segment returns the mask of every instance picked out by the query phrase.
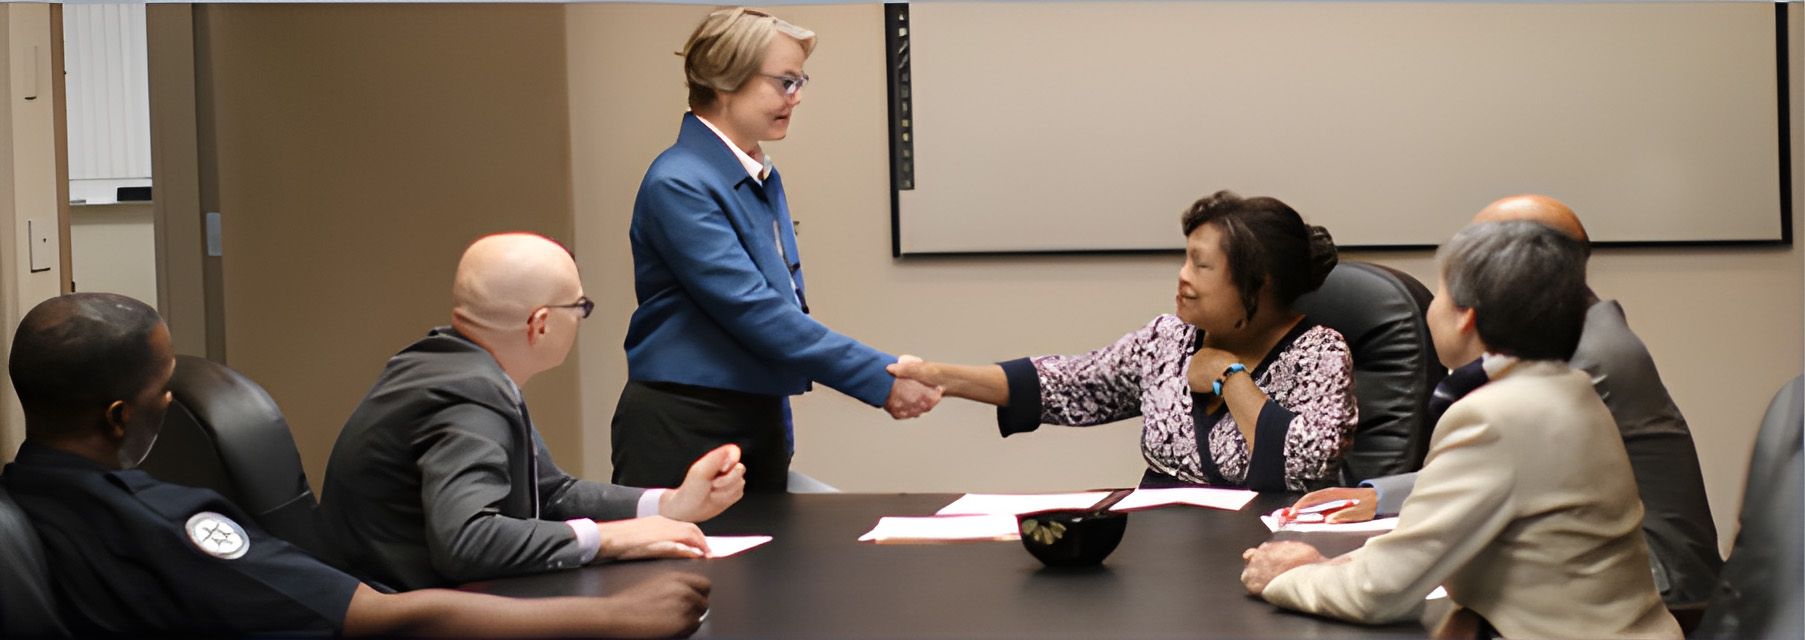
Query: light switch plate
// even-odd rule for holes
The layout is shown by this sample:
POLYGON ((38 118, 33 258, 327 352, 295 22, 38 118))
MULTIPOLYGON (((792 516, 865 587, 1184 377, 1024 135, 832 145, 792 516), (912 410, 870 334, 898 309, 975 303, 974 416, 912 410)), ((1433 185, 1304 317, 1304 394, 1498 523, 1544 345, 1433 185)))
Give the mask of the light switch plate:
POLYGON ((37 219, 27 219, 30 262, 30 272, 35 273, 50 270, 56 261, 56 252, 57 246, 54 242, 51 225, 37 219))
POLYGON ((217 212, 207 212, 205 218, 206 255, 210 257, 222 257, 221 214, 217 212))

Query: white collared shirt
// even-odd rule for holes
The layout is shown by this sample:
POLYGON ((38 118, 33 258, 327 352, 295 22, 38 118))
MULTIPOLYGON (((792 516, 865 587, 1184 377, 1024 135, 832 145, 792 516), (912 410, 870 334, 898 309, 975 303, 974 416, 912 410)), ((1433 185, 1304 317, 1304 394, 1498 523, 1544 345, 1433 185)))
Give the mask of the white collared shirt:
POLYGON ((1488 380, 1495 380, 1507 373, 1519 362, 1519 358, 1501 353, 1485 352, 1482 355, 1482 367, 1486 373, 1488 380))
POLYGON ((718 128, 707 119, 697 114, 697 119, 701 122, 723 141, 726 146, 731 149, 751 177, 761 185, 768 176, 772 166, 768 155, 760 153, 763 158, 763 162, 753 158, 746 152, 739 147, 718 128))

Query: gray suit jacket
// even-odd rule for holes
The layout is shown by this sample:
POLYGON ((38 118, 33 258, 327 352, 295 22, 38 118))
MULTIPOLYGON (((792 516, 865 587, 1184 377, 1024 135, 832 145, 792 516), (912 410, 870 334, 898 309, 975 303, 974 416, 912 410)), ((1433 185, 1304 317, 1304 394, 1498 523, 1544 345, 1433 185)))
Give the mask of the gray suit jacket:
POLYGON ((1712 596, 1723 562, 1693 439, 1686 421, 1665 387, 1645 345, 1628 327, 1622 308, 1615 300, 1602 300, 1590 306, 1580 342, 1569 364, 1588 373, 1616 423, 1628 452, 1645 512, 1642 528, 1652 555, 1654 576, 1666 603, 1675 606, 1702 604, 1712 596))
POLYGON ((1444 585, 1451 600, 1484 616, 1505 637, 1680 637, 1680 627, 1661 601, 1650 573, 1647 546, 1638 531, 1644 517, 1626 455, 1609 413, 1584 375, 1557 361, 1521 361, 1511 371, 1453 404, 1437 425, 1417 487, 1402 507, 1398 527, 1334 562, 1301 566, 1275 577, 1264 591, 1264 598, 1286 608, 1361 622, 1390 622, 1415 617, 1425 597, 1436 585, 1444 585))
POLYGON ((573 532, 562 520, 574 518, 621 519, 634 517, 642 490, 579 480, 559 470, 529 420, 511 382, 488 351, 444 326, 392 357, 373 388, 347 421, 329 458, 320 506, 324 534, 349 572, 398 588, 417 589, 578 566, 582 556, 573 532))
MULTIPOLYGON (((1627 325, 1621 306, 1615 300, 1600 300, 1589 308, 1581 340, 1569 364, 1586 372, 1613 417, 1627 451, 1645 511, 1642 527, 1651 555, 1652 570, 1664 601, 1672 607, 1699 606, 1712 596, 1723 563, 1696 451, 1687 423, 1667 391, 1645 346, 1627 325)), ((1415 473, 1367 481, 1381 493, 1377 513, 1393 514, 1410 494, 1415 473)))

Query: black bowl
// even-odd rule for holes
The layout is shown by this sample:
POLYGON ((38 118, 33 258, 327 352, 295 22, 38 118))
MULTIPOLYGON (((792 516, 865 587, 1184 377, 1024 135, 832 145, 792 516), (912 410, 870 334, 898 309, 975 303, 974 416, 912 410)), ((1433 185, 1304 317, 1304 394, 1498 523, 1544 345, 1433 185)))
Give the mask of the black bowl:
POLYGON ((1029 552, 1048 566, 1061 567, 1094 565, 1103 561, 1118 545, 1124 535, 1128 513, 1107 511, 1099 512, 1086 509, 1044 511, 1018 515, 1018 525, 1022 543, 1029 552))

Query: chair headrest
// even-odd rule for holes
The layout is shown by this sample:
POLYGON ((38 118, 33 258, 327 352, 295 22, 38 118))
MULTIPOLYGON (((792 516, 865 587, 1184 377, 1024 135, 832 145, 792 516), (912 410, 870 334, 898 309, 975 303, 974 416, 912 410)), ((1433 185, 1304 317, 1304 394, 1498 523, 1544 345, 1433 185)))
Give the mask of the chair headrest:
MULTIPOLYGON (((232 491, 220 491, 252 514, 261 514, 287 503, 302 491, 311 495, 299 455, 288 426, 276 403, 259 385, 226 366, 199 357, 180 355, 169 387, 174 399, 168 420, 172 422, 186 412, 207 437, 232 485, 232 491)), ((178 479, 163 476, 147 459, 146 470, 164 480, 181 483, 178 479)), ((159 454, 154 445, 151 456, 159 454)))
POLYGON ((1427 405, 1434 388, 1448 372, 1438 361, 1424 316, 1434 295, 1411 275, 1383 266, 1359 262, 1340 262, 1317 291, 1298 298, 1293 308, 1344 335, 1352 351, 1355 390, 1360 416, 1351 450, 1347 453, 1342 482, 1350 484, 1370 478, 1417 470, 1421 465, 1433 426, 1427 423, 1427 405))

